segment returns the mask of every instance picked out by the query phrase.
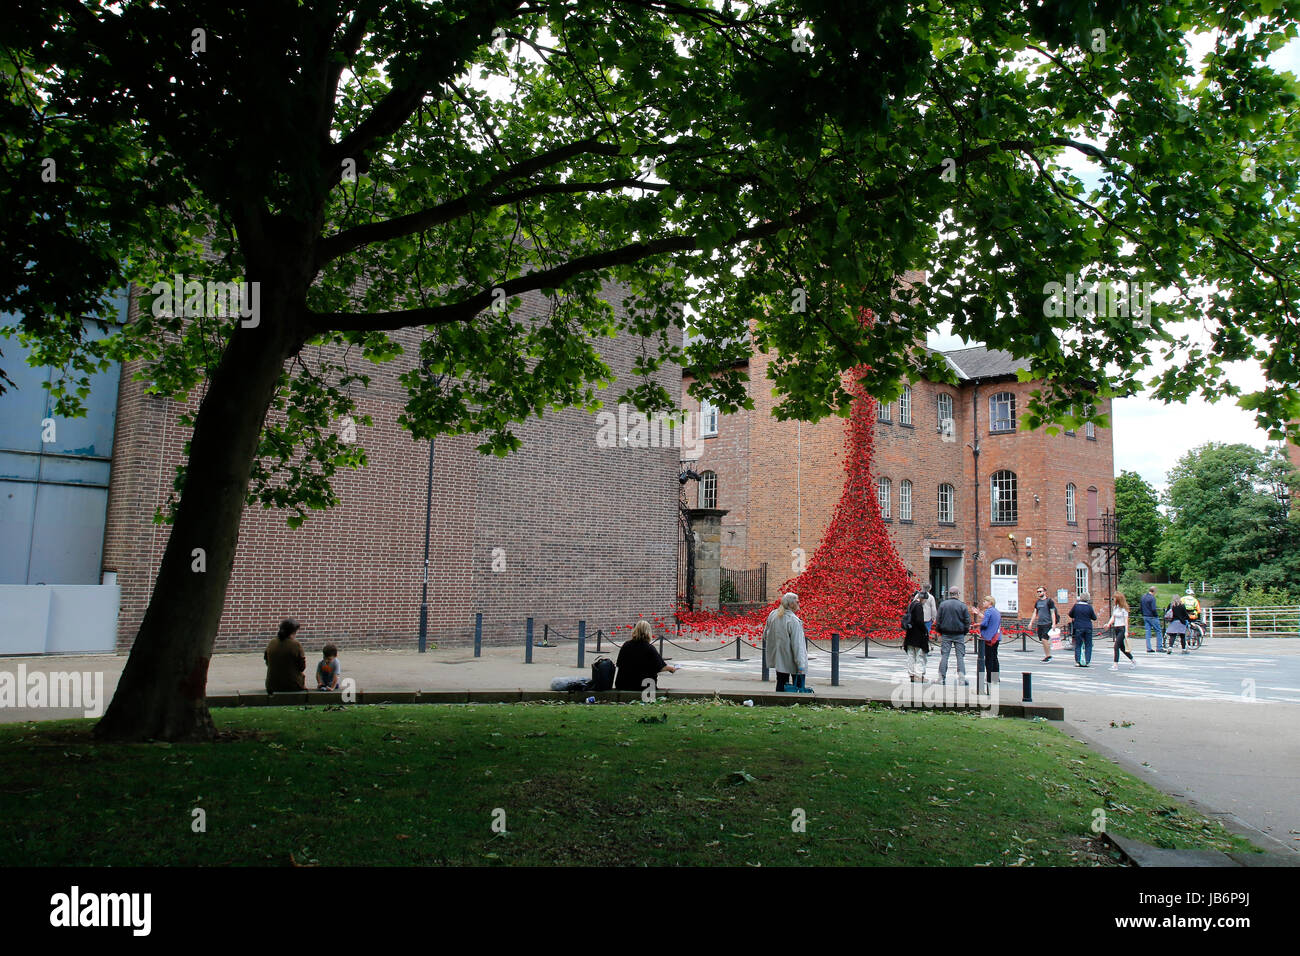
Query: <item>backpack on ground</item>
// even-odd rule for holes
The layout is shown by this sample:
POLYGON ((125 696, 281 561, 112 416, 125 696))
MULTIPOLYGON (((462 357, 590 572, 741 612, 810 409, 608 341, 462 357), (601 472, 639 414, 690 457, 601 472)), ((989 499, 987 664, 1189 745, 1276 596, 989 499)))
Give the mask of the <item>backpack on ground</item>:
POLYGON ((614 662, 607 658, 601 658, 592 663, 592 691, 607 691, 612 689, 614 684, 616 669, 614 662))

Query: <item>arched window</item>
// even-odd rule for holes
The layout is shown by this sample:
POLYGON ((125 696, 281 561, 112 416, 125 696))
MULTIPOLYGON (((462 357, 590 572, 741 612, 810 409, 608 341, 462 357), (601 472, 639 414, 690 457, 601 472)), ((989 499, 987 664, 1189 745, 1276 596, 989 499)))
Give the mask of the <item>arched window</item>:
POLYGON ((878 479, 877 485, 878 495, 878 501, 882 517, 886 519, 891 519, 891 479, 882 477, 878 479))
POLYGON ((913 516, 912 496, 913 488, 913 483, 909 480, 903 480, 900 485, 900 499, 899 517, 900 521, 913 521, 913 516))
POLYGON ((700 477, 699 503, 700 508, 717 508, 717 477, 715 472, 705 470, 700 477))
POLYGON ((937 397, 937 431, 945 438, 950 440, 955 437, 955 426, 953 412, 953 399, 951 394, 941 393, 937 397))
POLYGON ((912 392, 911 387, 905 385, 899 400, 899 420, 901 425, 912 425, 912 392))
POLYGON ((1076 487, 1072 482, 1066 485, 1066 519, 1068 524, 1077 524, 1077 491, 1076 487))
POLYGON ((1081 562, 1076 565, 1075 578, 1075 583, 1076 601, 1080 595, 1089 592, 1089 568, 1087 564, 1081 562))
POLYGON ((706 400, 702 400, 700 407, 700 435, 705 437, 718 435, 719 413, 716 407, 706 400))
POLYGON ((1003 470, 994 473, 990 478, 991 498, 991 523, 996 524, 1005 524, 1016 523, 1018 516, 1017 493, 1017 480, 1014 472, 1003 470))
POLYGON ((1014 393, 1008 392, 1002 392, 991 396, 989 400, 990 430, 994 432, 1005 432, 1014 431, 1016 426, 1015 421, 1016 414, 1014 393))
POLYGON ((955 522, 955 487, 950 484, 939 484, 938 489, 938 521, 942 524, 951 524, 955 522))

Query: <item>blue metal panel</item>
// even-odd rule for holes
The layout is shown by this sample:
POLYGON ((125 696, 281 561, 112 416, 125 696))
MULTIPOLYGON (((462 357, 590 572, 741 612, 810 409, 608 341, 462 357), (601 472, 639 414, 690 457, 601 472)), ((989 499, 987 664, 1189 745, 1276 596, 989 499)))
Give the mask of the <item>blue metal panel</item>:
POLYGON ((36 501, 36 522, 26 584, 99 584, 107 495, 107 489, 41 484, 36 501))
POLYGON ((37 485, 33 483, 19 483, 0 480, 0 584, 19 585, 27 583, 27 571, 35 508, 37 485))

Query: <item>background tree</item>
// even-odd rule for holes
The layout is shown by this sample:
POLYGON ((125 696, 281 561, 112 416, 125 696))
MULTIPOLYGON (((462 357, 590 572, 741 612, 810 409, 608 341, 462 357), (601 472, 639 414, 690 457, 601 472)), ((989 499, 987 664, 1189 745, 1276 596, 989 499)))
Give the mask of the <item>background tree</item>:
POLYGON ((1171 522, 1160 546, 1160 557, 1175 574, 1190 582, 1209 581, 1227 598, 1242 587, 1289 589, 1300 570, 1300 555, 1296 548, 1300 528, 1288 502, 1296 486, 1296 473, 1287 458, 1276 449, 1264 451, 1246 445, 1210 443, 1185 454, 1170 472, 1165 498, 1171 522))
POLYGON ((1136 472, 1124 470, 1115 480, 1115 505, 1121 540, 1119 558, 1120 574, 1130 570, 1143 573, 1155 570, 1156 551, 1160 541, 1164 519, 1159 510, 1159 498, 1154 488, 1136 472))
POLYGON ((665 361, 681 361, 724 410, 746 399, 731 359, 745 347, 734 333, 752 319, 785 415, 812 419, 850 407, 843 372, 861 366, 870 393, 892 399, 904 377, 951 378, 951 371, 922 345, 937 324, 1032 360, 1028 374, 1048 381, 1020 418, 1025 427, 1069 417, 1093 395, 1127 394, 1156 355, 1197 364, 1199 375, 1161 375, 1158 396, 1236 394, 1222 363, 1257 356, 1270 382, 1243 400, 1268 425, 1299 416, 1295 80, 1268 67, 1267 56, 1296 34, 1297 0, 1243 13, 1208 2, 982 0, 941 4, 792 0, 750 5, 694 0, 263 0, 255 10, 212 2, 60 0, 10 9, 3 24, 0 302, 36 340, 33 360, 65 369, 54 385, 60 415, 76 412, 84 372, 114 359, 145 359, 155 393, 201 396, 155 589, 113 700, 97 731, 105 738, 203 738, 214 732, 202 697, 246 501, 286 508, 292 520, 332 503, 331 470, 364 462, 360 448, 342 448, 329 423, 354 409, 348 390, 368 380, 332 358, 304 361, 304 345, 351 347, 376 362, 397 356, 396 329, 425 329, 402 421, 416 437, 472 431, 499 454, 516 446, 511 424, 551 406, 592 405, 608 374, 591 341, 619 330, 652 339, 629 397, 646 409, 672 401, 648 376, 665 361), (178 274, 207 281, 245 280, 261 290, 258 320, 154 306, 105 343, 83 341, 83 315, 106 315, 102 294, 129 281, 145 291, 178 274), (1172 295, 1142 320, 1046 290, 1096 279, 1148 282, 1172 295), (550 316, 526 322, 509 314, 518 295, 536 290, 554 297, 550 316), (670 344, 685 307, 701 337, 685 357, 670 344), (1215 30, 1202 73, 1189 62, 1188 33, 1215 30), (630 312, 618 319, 605 300, 610 281, 629 290, 630 312), (1187 318, 1209 331, 1208 348, 1174 333, 1187 318), (902 296, 895 277, 928 268, 929 282, 902 296), (1092 163, 1099 185, 1085 189, 1069 161, 1092 163), (192 550, 206 551, 206 574, 191 571, 192 550), (892 319, 860 326, 861 308, 892 319))

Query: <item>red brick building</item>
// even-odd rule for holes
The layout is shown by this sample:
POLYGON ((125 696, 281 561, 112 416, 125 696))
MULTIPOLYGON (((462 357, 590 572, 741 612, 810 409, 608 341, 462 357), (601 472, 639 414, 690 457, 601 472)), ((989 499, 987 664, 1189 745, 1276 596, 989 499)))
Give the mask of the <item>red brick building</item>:
MULTIPOLYGON (((976 347, 944 353, 960 380, 956 387, 919 380, 898 401, 879 407, 875 429, 875 470, 879 503, 902 561, 918 579, 931 581, 936 589, 957 586, 968 601, 993 592, 1002 611, 1027 617, 1037 585, 1072 603, 1080 590, 1092 591, 1099 606, 1113 585, 1102 540, 1113 536, 1114 476, 1112 430, 1098 426, 1051 436, 1043 429, 1024 431, 1018 425, 1034 383, 1019 383, 1016 373, 1024 366, 1005 352, 976 347)), ((694 503, 728 510, 722 521, 722 563, 725 568, 744 569, 768 563, 768 600, 814 553, 842 490, 845 419, 829 418, 815 424, 777 421, 771 413, 776 401, 766 377, 768 355, 756 351, 749 361, 749 393, 755 408, 720 417, 703 410, 703 452, 693 466, 702 476, 694 503)), ((1110 414, 1109 402, 1101 402, 1099 413, 1110 414)))
MULTIPOLYGON (((515 427, 523 448, 505 458, 481 455, 474 435, 437 438, 434 457, 429 580, 429 639, 464 642, 472 637, 474 613, 482 611, 486 641, 522 641, 524 619, 532 615, 539 639, 545 623, 574 638, 578 619, 588 620, 591 632, 669 610, 676 594, 679 447, 601 440, 602 417, 570 408, 515 427)), ((374 427, 357 426, 357 440, 367 449, 369 467, 335 475, 341 506, 313 514, 299 530, 287 527, 283 513, 250 506, 243 516, 238 553, 217 641, 219 650, 264 646, 282 616, 298 617, 310 648, 332 638, 343 646, 413 646, 417 636, 423 567, 429 443, 416 441, 396 424, 407 397, 397 377, 414 365, 420 331, 395 334, 407 351, 398 360, 371 368, 372 385, 359 396, 359 413, 372 416, 374 427)), ((187 433, 177 420, 182 408, 168 399, 147 395, 129 365, 121 376, 101 566, 122 588, 117 648, 128 649, 143 616, 170 527, 150 522, 156 508, 166 500, 187 433)), ((600 352, 617 379, 604 393, 616 397, 625 387, 642 342, 624 335, 599 341, 600 352)), ((542 315, 548 304, 540 295, 525 298, 518 316, 542 315)), ((681 371, 667 367, 655 376, 675 396, 681 371)))

